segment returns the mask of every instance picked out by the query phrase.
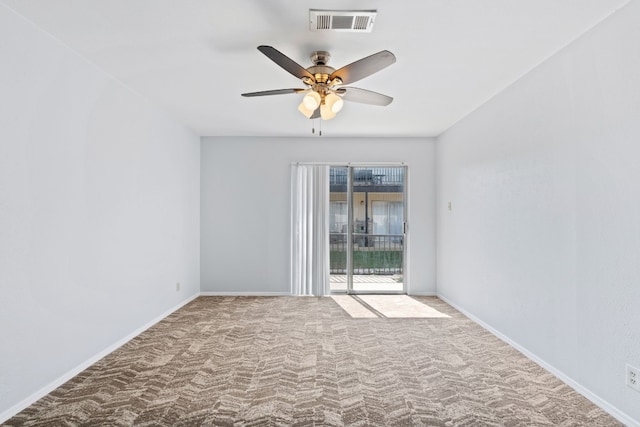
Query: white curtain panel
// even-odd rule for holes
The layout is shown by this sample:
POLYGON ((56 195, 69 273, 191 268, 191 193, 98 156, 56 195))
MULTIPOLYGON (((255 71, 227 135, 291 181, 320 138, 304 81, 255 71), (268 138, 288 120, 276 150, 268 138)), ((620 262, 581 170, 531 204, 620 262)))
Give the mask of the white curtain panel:
POLYGON ((292 294, 301 296, 324 295, 328 293, 329 283, 329 165, 316 165, 294 164, 291 170, 292 197, 291 204, 292 208, 291 253, 291 288, 292 294))

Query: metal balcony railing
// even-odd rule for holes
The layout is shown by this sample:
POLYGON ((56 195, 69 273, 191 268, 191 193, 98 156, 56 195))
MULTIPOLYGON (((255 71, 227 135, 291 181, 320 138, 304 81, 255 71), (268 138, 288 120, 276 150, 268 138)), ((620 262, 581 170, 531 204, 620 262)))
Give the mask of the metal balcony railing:
MULTIPOLYGON (((404 181, 404 168, 369 168, 367 169, 360 169, 354 170, 353 183, 355 185, 403 185, 404 181)), ((330 185, 347 185, 347 170, 343 168, 330 168, 330 185)))
MULTIPOLYGON (((353 274, 372 275, 384 275, 403 274, 403 234, 393 235, 364 234, 354 233, 353 238, 353 274)), ((347 234, 341 233, 330 233, 330 274, 347 274, 347 234)))

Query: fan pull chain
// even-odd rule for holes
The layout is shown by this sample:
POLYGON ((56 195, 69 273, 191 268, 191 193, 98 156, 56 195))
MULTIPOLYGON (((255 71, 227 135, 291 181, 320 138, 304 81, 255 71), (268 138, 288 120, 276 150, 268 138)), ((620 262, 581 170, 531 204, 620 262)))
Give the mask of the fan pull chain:
MULTIPOLYGON (((319 123, 319 131, 318 136, 322 136, 322 120, 320 120, 319 123)), ((317 119, 313 119, 312 126, 312 134, 315 134, 315 120, 317 119)))

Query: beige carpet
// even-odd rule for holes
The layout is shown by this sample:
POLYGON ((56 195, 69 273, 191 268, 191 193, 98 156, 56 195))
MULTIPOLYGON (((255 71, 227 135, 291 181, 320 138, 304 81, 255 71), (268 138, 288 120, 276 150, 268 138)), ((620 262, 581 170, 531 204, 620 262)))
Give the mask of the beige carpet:
POLYGON ((373 317, 354 318, 332 298, 252 297, 200 297, 130 342, 7 422, 11 426, 124 426, 261 425, 440 426, 613 426, 619 423, 544 370, 435 297, 414 298, 427 305, 432 317, 393 318, 376 313, 373 317))

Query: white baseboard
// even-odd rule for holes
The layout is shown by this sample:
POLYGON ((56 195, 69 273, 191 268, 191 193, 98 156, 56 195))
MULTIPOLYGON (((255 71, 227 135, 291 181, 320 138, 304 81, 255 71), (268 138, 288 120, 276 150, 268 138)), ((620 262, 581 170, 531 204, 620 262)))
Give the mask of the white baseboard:
POLYGON ((470 319, 484 328, 503 341, 516 349, 522 353, 528 358, 533 361, 552 374, 596 405, 611 415, 619 421, 629 427, 640 427, 640 421, 634 419, 574 380, 536 355, 483 321, 441 294, 437 294, 437 297, 456 309, 470 319))
POLYGON ((242 292, 220 291, 204 291, 200 292, 200 296, 292 296, 291 292, 242 292))
POLYGON ((436 297, 438 296, 436 292, 410 292, 409 291, 408 296, 432 296, 436 297))
POLYGON ((19 402, 1 413, 0 414, 0 425, 9 419, 65 383, 83 371, 120 347, 135 337, 199 296, 199 293, 194 295, 176 305, 147 323, 93 356, 87 360, 19 402))

